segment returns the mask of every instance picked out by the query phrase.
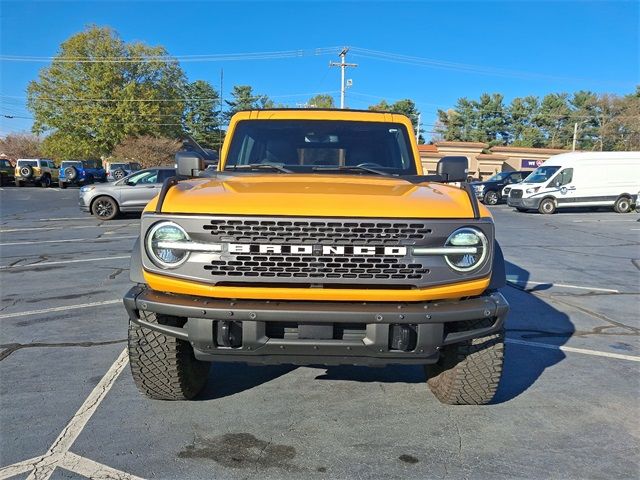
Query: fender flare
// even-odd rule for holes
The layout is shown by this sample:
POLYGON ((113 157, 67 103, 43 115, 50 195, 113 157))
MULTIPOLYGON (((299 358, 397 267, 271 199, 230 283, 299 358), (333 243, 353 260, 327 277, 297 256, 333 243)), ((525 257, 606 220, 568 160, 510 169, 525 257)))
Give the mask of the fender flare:
POLYGON ((496 290, 502 288, 506 286, 506 271, 504 257, 499 243, 495 239, 494 244, 494 252, 492 266, 492 270, 490 282, 488 289, 491 290, 496 290))
POLYGON ((130 268, 129 273, 131 281, 138 284, 144 284, 145 282, 143 274, 143 269, 141 255, 140 237, 138 237, 135 242, 131 253, 130 268))

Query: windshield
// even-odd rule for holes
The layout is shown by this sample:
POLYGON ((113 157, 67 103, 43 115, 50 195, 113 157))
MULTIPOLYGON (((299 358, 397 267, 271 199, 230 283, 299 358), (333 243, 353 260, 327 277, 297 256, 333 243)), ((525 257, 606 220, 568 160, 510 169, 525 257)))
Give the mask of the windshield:
POLYGON ((504 179, 508 176, 509 176, 509 172, 500 172, 502 173, 498 173, 492 176, 487 180, 485 181, 500 181, 504 179))
POLYGON ((556 166, 543 166, 538 168, 529 175, 524 181, 526 183, 542 183, 548 180, 557 172, 560 167, 556 166))
POLYGON ((224 168, 233 171, 269 171, 284 173, 326 173, 375 174, 373 170, 390 175, 410 175, 418 173, 411 153, 407 129, 401 124, 377 122, 306 120, 248 120, 239 122, 236 128, 224 168))
POLYGON ((81 166, 81 162, 79 161, 63 161, 61 164, 61 168, 71 167, 71 166, 75 167, 79 167, 81 166))

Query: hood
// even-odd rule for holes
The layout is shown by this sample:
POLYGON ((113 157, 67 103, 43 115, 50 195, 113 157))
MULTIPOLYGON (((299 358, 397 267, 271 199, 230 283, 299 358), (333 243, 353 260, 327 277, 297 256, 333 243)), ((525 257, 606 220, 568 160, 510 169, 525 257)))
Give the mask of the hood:
MULTIPOLYGON (((473 218, 473 212, 466 192, 456 187, 432 183, 414 184, 402 179, 341 174, 337 175, 311 174, 304 175, 292 174, 243 174, 239 175, 221 175, 215 178, 197 179, 181 182, 167 192, 162 210, 166 213, 293 216, 420 218, 473 218)), ((156 198, 149 203, 146 210, 154 210, 156 202, 156 198)), ((481 208, 482 216, 488 216, 488 212, 481 208)))

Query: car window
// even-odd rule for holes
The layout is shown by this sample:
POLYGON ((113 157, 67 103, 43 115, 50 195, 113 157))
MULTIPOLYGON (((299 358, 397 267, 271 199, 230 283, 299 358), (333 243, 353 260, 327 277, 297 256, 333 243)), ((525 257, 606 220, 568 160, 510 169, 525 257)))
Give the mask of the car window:
POLYGON ((109 165, 109 169, 111 170, 122 169, 127 169, 127 164, 123 163, 113 163, 109 165))
POLYGON ((11 163, 7 160, 0 160, 0 165, 4 167, 11 167, 11 163))
POLYGON ((237 166, 265 163, 279 165, 295 173, 323 172, 317 167, 342 167, 346 174, 350 172, 343 167, 357 167, 361 165, 393 174, 415 174, 415 164, 409 147, 410 143, 407 130, 403 124, 375 122, 310 120, 250 120, 238 122, 224 169, 233 170, 237 166))
POLYGON ((61 168, 73 167, 77 167, 76 168, 80 166, 80 162, 74 161, 63 161, 61 164, 61 168))
POLYGON ((37 160, 18 160, 18 166, 29 166, 36 167, 38 163, 37 160))
POLYGON ((552 183, 553 187, 554 186, 560 187, 571 183, 573 174, 573 168, 566 168, 561 171, 555 178, 552 183))
POLYGON ((130 176, 127 180, 127 184, 131 185, 135 185, 150 184, 156 183, 158 174, 158 170, 147 170, 130 176))

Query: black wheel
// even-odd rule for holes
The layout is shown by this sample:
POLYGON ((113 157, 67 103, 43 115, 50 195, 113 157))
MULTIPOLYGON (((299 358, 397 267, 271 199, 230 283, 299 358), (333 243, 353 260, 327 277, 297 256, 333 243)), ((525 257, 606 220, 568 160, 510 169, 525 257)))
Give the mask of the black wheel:
POLYGON ((66 189, 67 187, 67 183, 60 181, 59 182, 59 187, 62 189, 66 189))
POLYGON ((23 187, 25 186, 25 182, 24 181, 16 180, 16 185, 19 187, 23 187))
POLYGON ((99 178, 100 183, 105 183, 107 182, 107 178, 106 174, 99 178))
POLYGON ((117 169, 113 172, 113 176, 115 180, 119 180, 125 177, 126 176, 126 172, 122 169, 117 169))
MULTIPOLYGON (((501 378, 504 360, 504 328, 495 334, 444 347, 439 360, 436 364, 425 366, 425 371, 428 377, 427 382, 430 389, 442 403, 456 405, 480 405, 489 403, 495 395, 501 378)), ((465 322, 464 330, 487 327, 494 320, 488 319, 465 322)))
POLYGON ((555 213, 556 209, 556 205, 554 200, 550 198, 546 198, 541 201, 538 210, 541 214, 551 214, 555 213))
POLYGON ((50 177, 47 175, 46 175, 42 177, 40 181, 40 186, 44 188, 49 188, 51 185, 51 177, 50 177))
POLYGON ((102 220, 111 220, 115 218, 119 213, 119 208, 117 202, 113 198, 106 196, 101 196, 94 200, 91 207, 91 211, 93 215, 102 220))
POLYGON ((615 202, 614 206, 614 210, 618 213, 628 213, 631 209, 631 200, 629 197, 623 196, 619 198, 615 202))
POLYGON ((6 181, 5 179, 6 177, 0 173, 0 187, 5 185, 5 182, 9 183, 8 182, 8 177, 6 181))
POLYGON ((483 203, 484 203, 488 205, 495 205, 499 202, 499 197, 497 192, 492 190, 488 190, 484 195, 483 199, 483 203))
POLYGON ((88 176, 87 176, 84 182, 85 185, 92 184, 94 183, 94 177, 90 175, 88 176))
POLYGON ((528 210, 529 209, 518 207, 516 207, 516 210, 519 212, 527 212, 528 210))
POLYGON ((24 178, 29 179, 33 177, 33 167, 29 165, 25 165, 21 167, 19 171, 21 176, 24 178))
MULTIPOLYGON (((130 366, 134 381, 139 391, 149 398, 164 400, 181 400, 190 399, 197 395, 206 385, 210 366, 209 363, 197 360, 189 343, 145 328, 130 321, 128 333, 128 346, 130 366)), ((148 322, 181 327, 186 322, 185 318, 175 317, 140 311, 141 318, 148 322)))
POLYGON ((73 166, 69 166, 64 169, 64 176, 71 182, 72 182, 77 179, 78 175, 78 170, 73 166))

